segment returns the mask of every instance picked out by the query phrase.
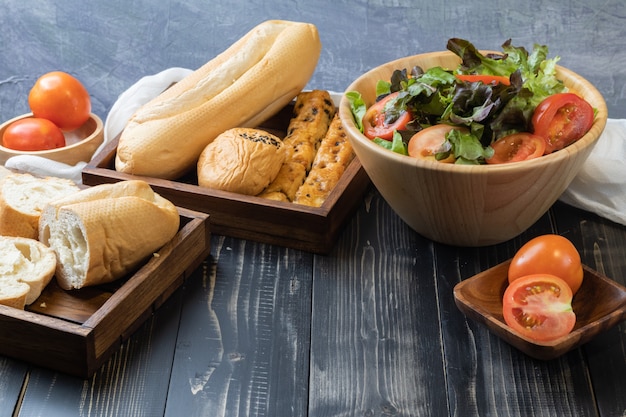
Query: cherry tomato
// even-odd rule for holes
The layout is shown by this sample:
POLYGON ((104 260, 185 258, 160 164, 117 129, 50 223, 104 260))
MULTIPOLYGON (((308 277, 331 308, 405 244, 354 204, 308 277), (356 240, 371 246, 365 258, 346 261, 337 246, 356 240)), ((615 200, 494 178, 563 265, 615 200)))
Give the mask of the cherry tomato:
POLYGON ((544 155, 546 143, 542 137, 528 133, 521 132, 509 135, 499 139, 491 145, 494 151, 494 155, 485 161, 489 164, 497 164, 522 161, 536 158, 544 155))
POLYGON ((55 71, 43 75, 36 82, 29 93, 28 100, 31 110, 35 117, 48 119, 55 123, 58 127, 65 131, 77 129, 88 120, 91 110, 91 102, 88 92, 79 80, 64 72, 55 71))
POLYGON ((374 104, 367 110, 363 120, 363 132, 366 137, 373 139, 376 137, 387 140, 392 140, 394 131, 406 129, 407 124, 412 120, 412 116, 410 112, 406 110, 401 111, 398 115, 385 112, 385 105, 400 94, 396 92, 388 95, 374 104))
MULTIPOLYGON (((460 127, 443 124, 437 124, 423 129, 412 136, 408 143, 407 150, 409 156, 420 159, 435 160, 435 155, 442 150, 442 147, 445 142, 447 133, 454 129, 459 130, 466 130, 460 127)), ((453 163, 455 160, 454 155, 450 155, 447 159, 439 160, 439 162, 453 163)))
POLYGON ((3 146, 10 149, 22 151, 30 151, 49 150, 65 146, 65 138, 62 131, 52 122, 46 119, 29 117, 12 122, 4 131, 2 139, 3 146))
POLYGON ((491 75, 457 74, 456 78, 462 81, 475 82, 481 82, 484 84, 497 84, 510 85, 510 81, 509 77, 503 76, 491 75))
POLYGON ((576 294, 582 283, 584 273, 582 266, 580 255, 574 245, 566 238, 562 236, 553 234, 549 234, 536 237, 530 240, 519 249, 514 256, 509 267, 508 274, 509 284, 520 278, 527 275, 539 273, 551 274, 557 276, 565 281, 571 289, 572 294, 576 294))
POLYGON ((560 93, 549 96, 538 105, 533 114, 532 123, 534 133, 542 137, 546 140, 546 144, 545 155, 561 149, 576 141, 586 134, 592 126, 594 117, 594 112, 592 106, 578 95, 571 93, 560 93))
POLYGON ((505 291, 503 298, 503 314, 505 322, 513 329, 525 337, 538 342, 546 342, 558 339, 570 333, 574 327, 576 320, 576 316, 572 309, 572 293, 570 288, 561 278, 548 274, 533 274, 521 278, 510 284, 505 291))

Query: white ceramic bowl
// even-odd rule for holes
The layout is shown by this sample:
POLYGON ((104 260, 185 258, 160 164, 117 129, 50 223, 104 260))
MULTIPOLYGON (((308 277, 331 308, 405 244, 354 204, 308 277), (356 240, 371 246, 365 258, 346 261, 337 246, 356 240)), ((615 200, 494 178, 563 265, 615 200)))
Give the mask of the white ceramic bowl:
MULTIPOLYGON (((417 159, 395 153, 378 146, 363 135, 355 125, 348 100, 343 96, 339 110, 346 131, 357 156, 375 186, 397 214, 413 229, 427 238, 442 243, 459 246, 482 246, 500 243, 515 237, 535 223, 549 209, 571 182, 581 168, 606 125, 607 115, 606 103, 594 86, 578 75, 562 67, 558 67, 558 75, 566 86, 582 95, 598 112, 593 126, 585 136, 566 148, 535 160, 499 165, 455 165, 417 159)), ((369 107, 376 99, 375 87, 378 80, 388 80, 395 69, 409 68, 418 65, 425 69, 436 66, 454 69, 461 60, 449 50, 422 54, 403 58, 376 67, 355 80, 345 91, 358 91, 369 107)))

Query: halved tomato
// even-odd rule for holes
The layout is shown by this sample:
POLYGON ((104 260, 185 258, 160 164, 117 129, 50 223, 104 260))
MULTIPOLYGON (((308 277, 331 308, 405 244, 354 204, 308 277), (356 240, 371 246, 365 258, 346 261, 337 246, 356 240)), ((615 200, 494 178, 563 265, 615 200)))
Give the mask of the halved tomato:
POLYGON ((412 120, 412 116, 410 112, 406 110, 394 111, 388 111, 384 108, 390 101, 395 99, 400 94, 396 92, 388 95, 371 106, 366 112, 363 118, 363 134, 370 139, 379 138, 387 140, 392 140, 394 131, 406 129, 407 124, 412 120))
POLYGON ((537 342, 548 342, 565 336, 571 332, 575 326, 576 318, 572 308, 572 292, 567 283, 558 277, 548 274, 533 274, 518 279, 509 284, 503 296, 503 313, 504 319, 508 326, 527 338, 537 342))
POLYGON ((494 151, 493 156, 485 161, 489 164, 497 164, 522 161, 536 158, 544 155, 546 144, 545 140, 539 136, 524 132, 519 132, 503 137, 494 142, 491 146, 494 151))
POLYGON ((533 114, 532 120, 533 132, 546 140, 546 144, 545 155, 563 148, 578 140, 587 133, 593 124, 594 116, 594 111, 591 105, 582 98, 573 93, 560 93, 549 96, 538 105, 533 114))
MULTIPOLYGON (((435 155, 443 150, 442 148, 446 140, 446 136, 452 129, 461 130, 467 130, 460 127, 443 124, 437 124, 432 126, 427 127, 413 135, 409 141, 407 147, 407 151, 409 156, 420 159, 436 160, 435 155)), ((452 163, 456 160, 452 154, 448 158, 438 161, 441 162, 452 163)))
POLYGON ((503 76, 492 75, 470 74, 456 74, 456 78, 462 81, 475 82, 481 82, 485 84, 497 84, 510 85, 510 81, 509 77, 503 76))

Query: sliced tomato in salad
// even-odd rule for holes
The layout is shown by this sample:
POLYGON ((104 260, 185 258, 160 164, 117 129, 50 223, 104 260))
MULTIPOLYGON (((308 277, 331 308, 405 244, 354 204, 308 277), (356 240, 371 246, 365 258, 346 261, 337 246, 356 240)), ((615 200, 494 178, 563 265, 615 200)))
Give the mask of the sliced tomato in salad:
MULTIPOLYGON (((467 130, 460 127, 444 124, 437 124, 425 128, 413 135, 409 141, 407 147, 407 153, 414 158, 436 161, 436 153, 445 152, 444 146, 446 142, 446 136, 450 131, 455 129, 460 130, 467 130)), ((446 158, 438 162, 451 163, 455 162, 454 154, 451 154, 446 158)))
POLYGON ((538 342, 546 342, 555 340, 568 334, 573 330, 576 320, 572 307, 572 292, 568 284, 560 278, 553 275, 541 273, 529 275, 518 279, 509 284, 503 296, 503 314, 506 324, 523 336, 538 342))
POLYGON ((400 93, 396 92, 388 95, 371 106, 366 112, 363 118, 363 134, 370 139, 379 138, 387 140, 392 140, 394 131, 405 130, 408 123, 412 120, 412 116, 410 112, 406 110, 398 112, 386 112, 385 109, 386 104, 397 97, 400 93))
POLYGON ((456 78, 462 81, 473 82, 481 82, 484 84, 497 84, 510 85, 510 81, 509 77, 503 76, 492 75, 472 74, 455 74, 456 78))
POLYGON ((546 140, 546 144, 545 155, 561 149, 576 141, 586 134, 592 126, 594 118, 594 111, 591 105, 586 101, 574 93, 558 93, 547 97, 538 105, 533 114, 532 123, 534 133, 542 137, 546 140))
POLYGON ((491 145, 494 151, 493 157, 486 159, 487 164, 498 164, 523 161, 533 159, 544 155, 546 145, 546 141, 540 136, 524 132, 520 132, 509 135, 499 139, 491 145))

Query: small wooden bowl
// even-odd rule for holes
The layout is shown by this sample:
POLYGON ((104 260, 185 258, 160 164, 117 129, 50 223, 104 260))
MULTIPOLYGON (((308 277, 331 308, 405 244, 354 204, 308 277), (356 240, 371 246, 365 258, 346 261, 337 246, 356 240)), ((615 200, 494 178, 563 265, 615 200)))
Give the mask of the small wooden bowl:
MULTIPOLYGON (((522 233, 543 216, 569 185, 581 168, 606 125, 608 115, 605 101, 595 87, 578 75, 562 67, 557 67, 557 75, 566 86, 582 95, 598 111, 593 126, 584 137, 564 149, 531 161, 496 165, 456 165, 418 159, 392 152, 376 144, 364 136, 355 125, 349 102, 344 95, 339 107, 340 116, 356 154, 373 183, 396 213, 416 232, 434 241, 457 246, 484 246, 504 242, 522 233)), ((448 50, 412 56, 387 63, 373 69, 355 80, 345 91, 358 91, 368 106, 375 102, 378 80, 389 80, 394 70, 421 66, 424 70, 437 66, 453 69, 460 63, 460 58, 448 50)))
POLYGON ((552 342, 538 343, 532 341, 510 328, 504 321, 502 298, 508 283, 507 274, 511 259, 459 283, 454 287, 454 297, 457 307, 468 317, 484 325, 502 339, 533 358, 547 360, 555 358, 587 342, 600 333, 626 319, 626 288, 584 265, 583 283, 573 299, 572 307, 577 319, 575 327, 571 333, 552 342))
MULTIPOLYGON (((43 157, 52 160, 70 165, 74 165, 80 161, 89 162, 95 152, 102 143, 104 139, 103 121, 95 114, 91 113, 89 119, 80 128, 64 133, 66 140, 66 146, 61 148, 39 151, 19 151, 7 148, 0 144, 0 164, 4 165, 9 158, 20 155, 30 155, 43 157)), ((0 126, 0 142, 6 128, 15 121, 33 116, 31 112, 17 117, 7 121, 0 126)))

